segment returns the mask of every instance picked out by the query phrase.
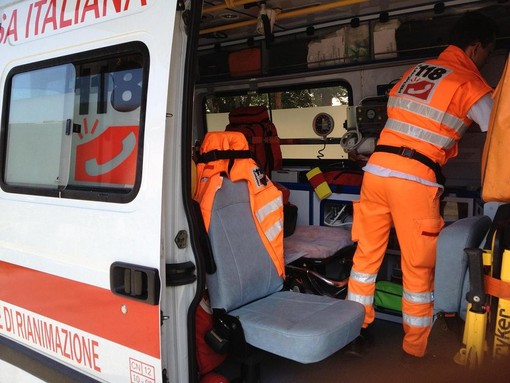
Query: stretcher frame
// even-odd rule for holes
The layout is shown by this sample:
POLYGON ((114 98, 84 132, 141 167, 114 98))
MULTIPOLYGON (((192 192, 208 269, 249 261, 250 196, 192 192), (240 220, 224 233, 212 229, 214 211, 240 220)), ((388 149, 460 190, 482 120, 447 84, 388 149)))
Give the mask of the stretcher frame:
POLYGON ((482 367, 487 359, 499 360, 510 357, 510 248, 509 244, 510 236, 510 225, 501 225, 495 229, 491 242, 491 249, 464 249, 468 259, 470 282, 470 290, 467 295, 468 307, 463 337, 463 345, 455 356, 453 361, 472 370, 482 367))

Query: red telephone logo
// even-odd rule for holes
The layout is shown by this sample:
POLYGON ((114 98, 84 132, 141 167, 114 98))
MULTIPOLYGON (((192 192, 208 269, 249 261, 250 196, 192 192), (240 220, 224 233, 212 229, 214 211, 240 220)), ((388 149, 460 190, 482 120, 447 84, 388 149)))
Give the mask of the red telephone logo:
POLYGON ((424 100, 428 100, 430 94, 434 87, 435 83, 425 80, 420 81, 407 84, 401 93, 417 98, 424 100))
POLYGON ((136 177, 137 150, 138 142, 138 126, 111 126, 93 139, 76 147, 75 179, 78 181, 112 184, 133 185, 136 177))

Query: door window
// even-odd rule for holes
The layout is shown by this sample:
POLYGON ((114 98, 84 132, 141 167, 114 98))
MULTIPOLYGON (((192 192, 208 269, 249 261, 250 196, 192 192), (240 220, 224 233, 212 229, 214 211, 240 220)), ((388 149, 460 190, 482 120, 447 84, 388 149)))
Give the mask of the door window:
POLYGON ((129 49, 125 46, 111 49, 71 58, 65 64, 55 65, 51 62, 14 69, 8 80, 7 107, 2 126, 2 136, 5 152, 3 167, 2 188, 7 191, 31 194, 40 194, 71 198, 95 199, 122 202, 133 199, 138 189, 141 176, 141 163, 142 133, 148 60, 146 52, 137 44, 138 49, 129 49))

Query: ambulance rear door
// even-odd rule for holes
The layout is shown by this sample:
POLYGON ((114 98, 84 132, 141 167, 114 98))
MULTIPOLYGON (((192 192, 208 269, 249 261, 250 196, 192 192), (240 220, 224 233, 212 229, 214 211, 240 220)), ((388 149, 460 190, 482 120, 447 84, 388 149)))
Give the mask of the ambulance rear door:
MULTIPOLYGON (((185 381, 187 377, 187 355, 185 344, 180 352, 168 357, 165 344, 187 341, 172 338, 178 331, 174 329, 162 337, 162 322, 170 317, 172 326, 186 328, 185 315, 176 314, 177 309, 188 310, 166 298, 163 231, 168 229, 171 238, 176 227, 183 226, 183 222, 175 222, 162 229, 163 162, 165 149, 165 130, 174 128, 175 121, 166 121, 170 66, 179 64, 172 61, 172 45, 185 37, 184 28, 174 27, 182 20, 176 1, 134 0, 91 1, 56 0, 51 1, 11 1, 0 11, 0 100, 1 122, 0 147, 0 342, 12 351, 43 363, 52 370, 63 372, 79 381, 134 382, 154 383, 166 381, 167 370, 174 381, 185 381)), ((176 105, 181 91, 176 87, 173 91, 176 105)), ((18 370, 27 369, 19 362, 18 370)), ((0 366, 0 380, 5 379, 0 366)))

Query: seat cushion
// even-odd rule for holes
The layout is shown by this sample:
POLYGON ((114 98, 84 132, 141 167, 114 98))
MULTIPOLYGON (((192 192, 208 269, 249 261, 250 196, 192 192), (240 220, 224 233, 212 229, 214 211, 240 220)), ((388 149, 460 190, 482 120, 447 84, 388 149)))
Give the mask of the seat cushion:
POLYGON ((284 238, 284 248, 285 264, 289 264, 297 259, 302 258, 324 259, 330 257, 339 250, 349 245, 353 244, 350 231, 342 228, 338 228, 323 226, 316 226, 298 225, 295 230, 294 234, 288 237, 284 238))
POLYGON ((352 341, 359 335, 364 316, 364 307, 356 302, 341 300, 325 296, 298 293, 289 291, 282 291, 232 311, 228 314, 238 317, 242 325, 247 343, 261 349, 301 363, 312 363, 322 360, 345 346, 352 341))

